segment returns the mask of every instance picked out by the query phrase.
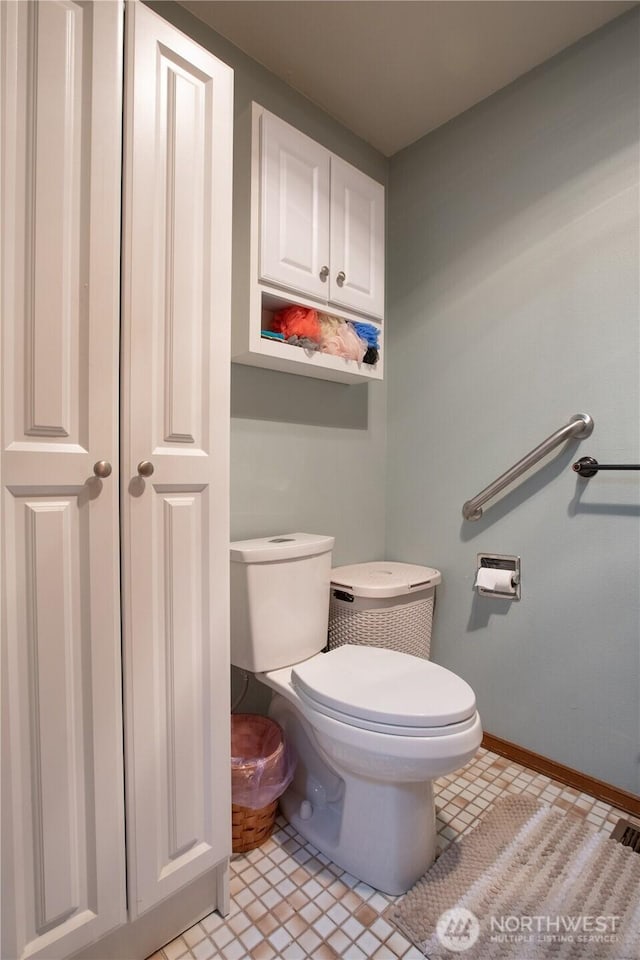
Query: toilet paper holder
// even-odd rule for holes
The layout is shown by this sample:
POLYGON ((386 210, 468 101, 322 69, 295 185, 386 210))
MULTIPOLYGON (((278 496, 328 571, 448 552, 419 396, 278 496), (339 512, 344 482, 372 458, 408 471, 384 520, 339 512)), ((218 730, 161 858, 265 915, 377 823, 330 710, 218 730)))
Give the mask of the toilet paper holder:
POLYGON ((517 600, 521 598, 521 561, 519 556, 498 554, 478 553, 475 589, 480 596, 517 600), (483 569, 511 572, 511 576, 507 582, 507 589, 490 589, 478 583, 478 576, 483 569))

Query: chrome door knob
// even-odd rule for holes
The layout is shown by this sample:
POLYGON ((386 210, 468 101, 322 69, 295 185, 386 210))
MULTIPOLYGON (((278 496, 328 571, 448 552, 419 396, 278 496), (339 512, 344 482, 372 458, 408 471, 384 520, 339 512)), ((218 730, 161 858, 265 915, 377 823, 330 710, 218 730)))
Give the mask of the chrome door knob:
POLYGON ((93 469, 94 475, 99 478, 104 479, 110 476, 112 472, 112 464, 105 460, 99 460, 94 464, 93 469))
POLYGON ((341 270, 337 275, 336 280, 339 286, 343 285, 346 279, 346 275, 344 271, 341 270))
POLYGON ((320 276, 321 281, 326 282, 327 279, 329 275, 329 267, 325 265, 321 269, 319 273, 319 278, 320 276))
POLYGON ((138 463, 137 470, 138 475, 146 478, 151 476, 154 472, 154 466, 151 461, 143 460, 138 463))

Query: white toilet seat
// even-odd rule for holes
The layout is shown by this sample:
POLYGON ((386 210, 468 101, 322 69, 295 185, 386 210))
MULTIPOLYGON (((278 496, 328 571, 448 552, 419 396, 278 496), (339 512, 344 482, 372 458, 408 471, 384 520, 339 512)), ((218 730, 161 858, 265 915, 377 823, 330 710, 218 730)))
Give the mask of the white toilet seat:
POLYGON ((476 711, 465 720, 455 723, 436 727, 414 726, 397 723, 384 723, 352 716, 348 714, 337 710, 310 697, 301 689, 296 689, 297 694, 301 702, 317 713, 331 718, 351 727, 355 727, 369 731, 393 736, 429 738, 447 736, 465 731, 472 728, 476 721, 476 711))
POLYGON ((476 712, 476 700, 472 689, 464 680, 439 665, 396 651, 360 645, 344 645, 326 654, 319 654, 294 666, 291 671, 291 685, 300 698, 308 707, 349 725, 390 735, 430 737, 462 732, 473 725, 476 712))

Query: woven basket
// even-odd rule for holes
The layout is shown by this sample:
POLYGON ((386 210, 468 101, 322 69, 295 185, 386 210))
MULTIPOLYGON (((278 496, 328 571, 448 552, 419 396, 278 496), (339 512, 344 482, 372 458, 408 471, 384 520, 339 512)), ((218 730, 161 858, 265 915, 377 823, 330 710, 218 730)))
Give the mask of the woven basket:
MULTIPOLYGON (((329 650, 345 644, 363 644, 370 646, 386 648, 413 655, 425 659, 429 659, 433 616, 434 598, 432 593, 425 599, 413 599, 407 603, 360 610, 358 602, 350 604, 331 596, 329 622, 329 650)), ((368 602, 365 597, 360 603, 368 602)))
MULTIPOLYGON (((258 715, 237 714, 232 716, 232 754, 235 758, 242 757, 241 763, 234 759, 232 766, 232 794, 241 795, 242 791, 252 780, 258 758, 265 762, 265 775, 278 776, 284 759, 285 744, 280 727, 269 718, 258 715)), ((256 810, 232 802, 232 849, 234 853, 246 852, 259 846, 271 836, 274 828, 278 803, 277 799, 256 810)))
POLYGON ((247 852, 261 845, 271 836, 275 823, 278 801, 274 800, 271 804, 261 809, 256 810, 232 804, 232 849, 234 853, 240 853, 247 852))

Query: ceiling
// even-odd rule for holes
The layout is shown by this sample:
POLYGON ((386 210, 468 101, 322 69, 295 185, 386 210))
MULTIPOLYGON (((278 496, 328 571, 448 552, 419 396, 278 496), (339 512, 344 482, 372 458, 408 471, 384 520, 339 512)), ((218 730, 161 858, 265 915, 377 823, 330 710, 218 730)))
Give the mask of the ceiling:
POLYGON ((388 157, 636 4, 612 0, 426 0, 179 0, 181 5, 388 157))

